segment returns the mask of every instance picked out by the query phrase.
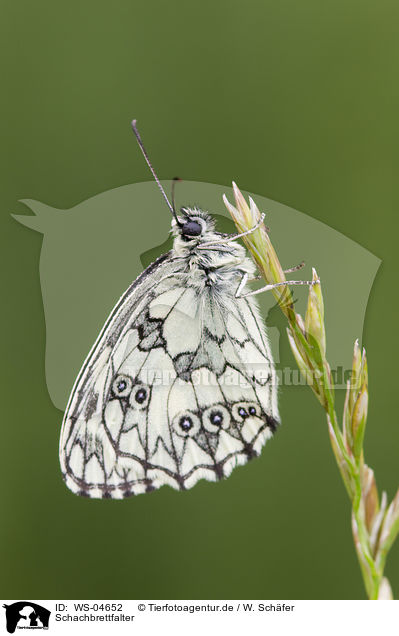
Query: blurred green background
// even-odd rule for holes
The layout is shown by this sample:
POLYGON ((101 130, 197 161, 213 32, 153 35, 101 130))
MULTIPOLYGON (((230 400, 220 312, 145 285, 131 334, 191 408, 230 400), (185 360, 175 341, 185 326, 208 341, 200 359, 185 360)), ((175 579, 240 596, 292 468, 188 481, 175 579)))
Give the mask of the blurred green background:
MULTIPOLYGON (((280 406, 284 425, 260 459, 237 471, 221 485, 201 483, 184 495, 165 488, 153 494, 121 502, 87 501, 73 496, 61 481, 58 463, 58 442, 61 413, 50 403, 44 376, 45 327, 38 270, 42 236, 14 222, 9 213, 27 213, 18 200, 27 196, 63 209, 118 185, 147 180, 150 174, 135 147, 128 123, 133 115, 138 119, 161 179, 182 178, 228 185, 234 177, 244 189, 290 205, 332 226, 383 259, 370 297, 363 340, 368 350, 371 400, 366 438, 367 461, 376 471, 378 484, 392 496, 399 483, 399 429, 396 416, 398 303, 396 292, 398 214, 396 208, 398 73, 397 2, 384 0, 285 1, 155 2, 35 2, 3 0, 2 9, 1 189, 3 304, 1 315, 3 335, 1 446, 1 598, 177 598, 364 598, 364 592, 351 538, 348 502, 332 457, 323 414, 308 388, 297 387, 281 393, 280 406)), ((393 547, 386 573, 399 596, 399 546, 393 547)), ((132 252, 141 248, 138 218, 138 233, 132 237, 132 252)))

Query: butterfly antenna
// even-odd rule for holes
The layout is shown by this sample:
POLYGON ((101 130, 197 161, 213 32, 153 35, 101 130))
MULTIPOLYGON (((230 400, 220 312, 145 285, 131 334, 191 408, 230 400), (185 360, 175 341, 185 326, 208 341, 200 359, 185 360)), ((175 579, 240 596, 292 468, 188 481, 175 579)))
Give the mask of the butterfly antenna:
POLYGON ((137 128, 137 121, 135 118, 131 123, 132 128, 135 135, 140 148, 147 164, 160 190, 168 206, 178 225, 181 225, 177 217, 176 212, 174 208, 169 201, 167 196, 153 168, 140 136, 139 132, 137 128))
POLYGON ((183 180, 178 177, 174 177, 174 178, 172 182, 171 193, 171 198, 172 206, 174 213, 176 219, 176 215, 175 196, 175 187, 177 182, 181 182, 183 180))

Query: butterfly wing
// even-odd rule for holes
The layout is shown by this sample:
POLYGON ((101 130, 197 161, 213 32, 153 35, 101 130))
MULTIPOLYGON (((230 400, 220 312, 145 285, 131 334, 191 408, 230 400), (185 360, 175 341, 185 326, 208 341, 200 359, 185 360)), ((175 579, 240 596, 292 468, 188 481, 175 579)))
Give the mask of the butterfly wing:
POLYGON ((69 488, 75 493, 96 497, 107 496, 110 471, 115 462, 114 445, 110 440, 104 427, 105 408, 110 400, 111 381, 115 368, 124 352, 123 347, 129 346, 129 335, 138 334, 144 346, 155 344, 151 332, 152 323, 145 326, 137 324, 135 330, 131 332, 131 326, 135 316, 140 316, 149 294, 161 293, 166 283, 166 288, 173 284, 173 274, 178 271, 179 265, 174 263, 171 253, 167 253, 161 256, 144 271, 132 284, 116 304, 85 361, 77 377, 68 402, 63 421, 60 439, 60 461, 62 473, 69 488), (103 485, 97 488, 96 484, 103 485))
POLYGON ((229 475, 234 467, 257 455, 278 424, 276 379, 269 347, 255 301, 251 298, 235 298, 229 295, 216 296, 210 288, 200 291, 194 286, 185 284, 187 274, 179 270, 179 261, 166 254, 146 270, 119 301, 83 366, 72 393, 65 415, 60 445, 61 466, 66 483, 71 490, 80 495, 119 498, 152 490, 166 484, 182 490, 192 487, 201 477, 213 481, 229 475))

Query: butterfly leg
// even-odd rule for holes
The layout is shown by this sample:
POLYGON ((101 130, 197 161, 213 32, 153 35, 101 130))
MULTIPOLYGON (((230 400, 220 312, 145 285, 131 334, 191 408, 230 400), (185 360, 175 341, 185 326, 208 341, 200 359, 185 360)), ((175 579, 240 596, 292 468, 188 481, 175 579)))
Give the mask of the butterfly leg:
POLYGON ((244 273, 242 278, 236 291, 235 296, 237 298, 239 298, 241 296, 241 292, 242 290, 245 286, 248 281, 249 276, 248 275, 247 273, 244 273))
MULTIPOLYGON (((223 244, 229 243, 245 236, 251 234, 258 229, 263 222, 265 217, 263 212, 260 219, 253 227, 246 231, 238 234, 233 234, 224 239, 216 241, 216 240, 211 242, 202 244, 197 248, 201 250, 206 249, 223 244)), ((266 228, 268 232, 270 228, 266 228)))
POLYGON ((260 218, 259 220, 253 227, 246 231, 241 233, 230 235, 232 236, 228 238, 230 239, 228 239, 223 242, 229 242, 237 239, 250 234, 257 230, 263 222, 265 217, 265 213, 262 213, 260 218))
POLYGON ((242 278, 240 282, 235 295, 236 297, 240 297, 242 289, 244 288, 247 282, 251 282, 260 280, 263 278, 262 275, 258 274, 253 275, 249 279, 249 275, 246 273, 244 273, 242 278))
POLYGON ((305 266, 305 261, 302 261, 302 262, 295 266, 284 270, 283 269, 284 273, 289 273, 300 270, 301 269, 305 266))
POLYGON ((237 289, 235 296, 238 297, 246 297, 256 295, 263 292, 269 291, 281 286, 288 285, 313 285, 321 282, 319 279, 314 281, 292 281, 290 280, 267 285, 259 289, 243 294, 241 293, 243 289, 248 281, 248 274, 245 273, 237 289))

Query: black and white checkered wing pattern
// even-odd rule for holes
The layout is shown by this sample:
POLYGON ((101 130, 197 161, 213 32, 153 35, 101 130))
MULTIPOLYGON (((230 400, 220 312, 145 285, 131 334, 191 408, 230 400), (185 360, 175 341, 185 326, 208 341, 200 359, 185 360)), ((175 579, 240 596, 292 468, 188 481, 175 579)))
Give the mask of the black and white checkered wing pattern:
POLYGON ((144 272, 121 299, 111 315, 83 367, 73 390, 64 419, 60 447, 61 465, 65 481, 70 489, 81 496, 119 498, 152 490, 166 484, 182 490, 190 488, 200 479, 217 480, 229 475, 234 467, 257 455, 278 424, 276 379, 266 335, 254 301, 250 298, 218 297, 208 289, 199 291, 195 286, 187 286, 184 271, 179 272, 177 261, 166 255, 144 272))

